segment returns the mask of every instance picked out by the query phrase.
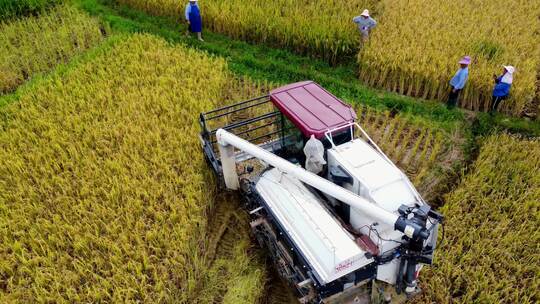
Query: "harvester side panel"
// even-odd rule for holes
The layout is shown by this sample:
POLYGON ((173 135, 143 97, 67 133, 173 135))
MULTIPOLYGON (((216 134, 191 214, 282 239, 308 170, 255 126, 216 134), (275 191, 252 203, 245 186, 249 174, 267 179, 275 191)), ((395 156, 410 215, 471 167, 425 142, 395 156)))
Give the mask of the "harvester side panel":
POLYGON ((319 279, 324 285, 373 262, 372 258, 366 258, 366 252, 361 249, 328 211, 318 198, 302 183, 297 179, 280 172, 276 169, 271 169, 263 174, 257 183, 256 188, 280 223, 284 226, 293 241, 307 259, 319 279))

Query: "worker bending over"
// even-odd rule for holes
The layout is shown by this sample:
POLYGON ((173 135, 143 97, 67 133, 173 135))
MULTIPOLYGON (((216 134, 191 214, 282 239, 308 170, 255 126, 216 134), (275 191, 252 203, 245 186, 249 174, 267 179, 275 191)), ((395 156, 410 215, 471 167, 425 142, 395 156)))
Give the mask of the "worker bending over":
POLYGON ((202 20, 199 7, 197 3, 199 0, 189 0, 189 2, 186 6, 185 11, 185 18, 188 24, 187 34, 189 37, 190 33, 197 33, 197 36, 200 41, 204 41, 202 38, 202 20))
POLYGON ((459 62, 460 67, 454 76, 450 81, 451 90, 448 98, 447 105, 449 109, 453 108, 457 105, 459 96, 465 85, 468 79, 469 72, 468 68, 472 59, 468 56, 464 56, 459 62))
POLYGON ((368 39, 371 31, 377 24, 377 23, 374 19, 370 17, 369 10, 365 9, 360 16, 357 16, 353 18, 353 22, 356 23, 360 32, 361 33, 363 42, 366 42, 368 39))
POLYGON ((507 99, 509 95, 513 80, 513 75, 516 69, 512 66, 504 66, 503 74, 499 76, 493 75, 495 83, 492 96, 492 103, 490 111, 491 115, 498 110, 499 105, 501 101, 507 99))

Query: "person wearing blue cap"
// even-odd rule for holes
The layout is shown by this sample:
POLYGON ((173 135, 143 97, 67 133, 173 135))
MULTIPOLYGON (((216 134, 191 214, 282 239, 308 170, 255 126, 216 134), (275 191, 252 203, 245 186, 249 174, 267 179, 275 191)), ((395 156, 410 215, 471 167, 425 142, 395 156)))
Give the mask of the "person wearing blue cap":
POLYGON ((458 100, 460 93, 463 89, 468 79, 469 72, 468 68, 471 62, 470 56, 464 56, 458 63, 460 64, 460 68, 453 77, 450 82, 451 90, 448 99, 447 103, 447 107, 450 109, 454 108, 458 104, 458 100))
POLYGON ((198 5, 198 0, 190 0, 185 9, 185 18, 188 24, 188 28, 187 35, 189 36, 190 32, 193 33, 197 33, 197 36, 200 41, 204 41, 202 38, 202 20, 200 12, 200 9, 198 5))

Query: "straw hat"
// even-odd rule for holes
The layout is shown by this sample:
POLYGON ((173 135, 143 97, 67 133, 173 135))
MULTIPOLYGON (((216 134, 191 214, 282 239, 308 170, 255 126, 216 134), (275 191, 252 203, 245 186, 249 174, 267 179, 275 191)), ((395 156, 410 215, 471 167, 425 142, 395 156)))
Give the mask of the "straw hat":
POLYGON ((462 64, 469 65, 471 62, 471 57, 469 56, 465 56, 457 63, 462 64))
POLYGON ((370 10, 366 9, 362 12, 361 16, 370 17, 369 11, 370 10))

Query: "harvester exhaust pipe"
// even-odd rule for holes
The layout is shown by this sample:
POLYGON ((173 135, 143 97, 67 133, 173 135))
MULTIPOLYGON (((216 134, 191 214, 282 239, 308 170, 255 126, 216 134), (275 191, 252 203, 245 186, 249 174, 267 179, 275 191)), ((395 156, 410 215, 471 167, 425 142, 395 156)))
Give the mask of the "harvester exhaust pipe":
POLYGON ((408 219, 404 216, 400 216, 390 212, 343 188, 286 160, 259 147, 223 129, 219 129, 216 134, 219 148, 224 179, 227 188, 236 190, 239 186, 238 177, 236 169, 236 160, 234 151, 234 147, 256 158, 261 160, 283 172, 296 178, 320 191, 325 193, 376 219, 381 223, 391 225, 394 229, 402 232, 408 237, 412 239, 426 239, 430 236, 426 228, 408 219))

